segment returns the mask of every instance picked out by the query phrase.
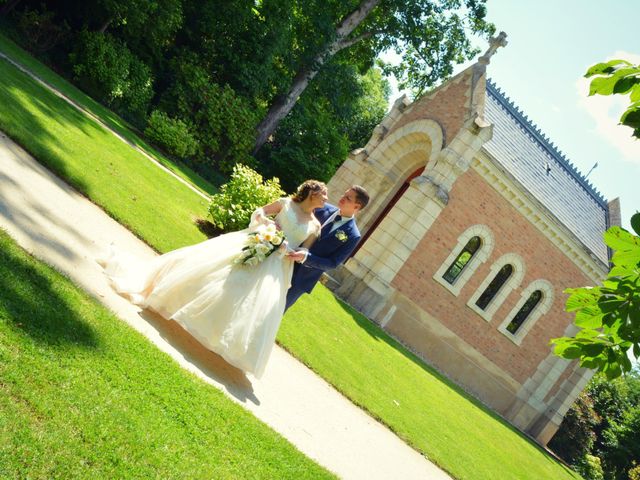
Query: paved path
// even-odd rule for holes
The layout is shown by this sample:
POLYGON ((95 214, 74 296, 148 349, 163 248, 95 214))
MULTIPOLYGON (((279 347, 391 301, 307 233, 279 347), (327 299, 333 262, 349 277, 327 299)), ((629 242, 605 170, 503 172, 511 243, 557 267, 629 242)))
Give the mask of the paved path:
POLYGON ((112 243, 141 257, 153 257, 153 251, 105 213, 32 159, 29 155, 0 132, 0 225, 27 250, 64 273, 176 360, 182 366, 223 391, 289 440, 308 456, 344 479, 446 479, 450 477, 396 437, 393 433, 363 412, 316 375, 280 348, 275 349, 263 377, 259 380, 245 377, 241 372, 225 363, 221 358, 203 348, 173 322, 142 312, 112 291, 94 260, 112 243))

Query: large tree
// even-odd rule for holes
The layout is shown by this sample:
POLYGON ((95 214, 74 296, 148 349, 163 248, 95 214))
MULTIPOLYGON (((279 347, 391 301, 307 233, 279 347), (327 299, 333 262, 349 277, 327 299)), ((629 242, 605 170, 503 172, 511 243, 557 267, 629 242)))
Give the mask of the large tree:
POLYGON ((477 50, 472 47, 467 34, 491 34, 494 30, 493 26, 485 21, 485 0, 383 0, 341 1, 307 0, 295 6, 298 19, 307 20, 299 23, 306 27, 304 48, 289 88, 275 97, 269 107, 267 114, 258 126, 254 154, 267 141, 283 118, 290 112, 311 81, 331 58, 342 52, 352 50, 359 63, 371 65, 378 54, 388 49, 393 49, 401 55, 401 62, 392 69, 405 83, 421 92, 452 72, 453 64, 462 62, 476 54, 477 50))

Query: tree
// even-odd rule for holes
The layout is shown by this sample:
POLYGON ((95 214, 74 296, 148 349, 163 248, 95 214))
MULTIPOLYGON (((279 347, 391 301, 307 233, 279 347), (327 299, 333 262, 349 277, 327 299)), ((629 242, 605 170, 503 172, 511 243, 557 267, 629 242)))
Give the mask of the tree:
MULTIPOLYGON (((627 354, 632 353, 637 360, 640 356, 640 238, 624 229, 616 226, 607 230, 604 235, 605 243, 615 252, 611 259, 613 266, 602 286, 570 289, 564 291, 570 295, 566 303, 566 311, 576 312, 574 321, 579 330, 573 337, 552 338, 551 343, 555 345, 554 354, 567 359, 580 359, 580 366, 603 372, 610 380, 632 370, 632 364, 627 354)), ((631 225, 636 234, 640 234, 640 212, 631 217, 631 225)))
POLYGON ((304 52, 288 90, 273 99, 266 115, 258 126, 254 154, 258 151, 276 129, 281 120, 290 112, 311 81, 332 58, 341 52, 353 49, 362 64, 371 63, 380 52, 392 48, 402 54, 402 62, 392 71, 405 75, 404 81, 421 92, 452 72, 452 64, 464 61, 477 53, 466 36, 467 29, 476 34, 492 34, 494 26, 485 21, 485 0, 363 0, 359 2, 321 1, 307 0, 300 9, 301 15, 314 19, 308 24, 314 29, 307 44, 312 46, 304 52), (315 6, 316 11, 306 11, 315 6))
POLYGON ((629 95, 631 103, 620 119, 620 123, 633 129, 633 136, 640 139, 640 65, 635 65, 625 60, 616 59, 605 63, 599 63, 591 67, 584 76, 587 78, 596 77, 591 81, 589 95, 599 94, 600 95, 607 95, 616 94, 629 95))

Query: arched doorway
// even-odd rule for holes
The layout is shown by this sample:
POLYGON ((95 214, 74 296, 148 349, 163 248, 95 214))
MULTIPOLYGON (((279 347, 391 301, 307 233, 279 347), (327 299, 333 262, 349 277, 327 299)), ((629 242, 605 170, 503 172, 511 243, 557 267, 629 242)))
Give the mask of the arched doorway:
POLYGON ((386 216, 408 189, 412 180, 417 177, 423 172, 425 167, 422 166, 409 175, 403 184, 378 216, 364 235, 359 243, 349 257, 353 257, 367 240, 386 216))

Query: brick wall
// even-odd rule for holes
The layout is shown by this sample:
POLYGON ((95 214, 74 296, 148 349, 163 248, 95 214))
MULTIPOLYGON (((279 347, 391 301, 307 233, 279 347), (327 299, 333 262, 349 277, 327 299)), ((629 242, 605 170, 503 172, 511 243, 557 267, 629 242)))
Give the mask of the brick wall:
POLYGON ((420 242, 406 263, 392 281, 392 285, 476 349, 515 380, 521 383, 531 376, 540 362, 548 355, 550 349, 548 342, 550 338, 562 336, 566 327, 573 319, 563 309, 566 296, 562 292, 566 287, 589 285, 589 281, 579 268, 532 225, 474 171, 470 169, 458 179, 450 193, 449 203, 420 242), (476 224, 486 224, 493 232, 496 243, 492 254, 484 264, 479 267, 457 297, 431 278, 457 243, 458 236, 469 227, 476 224), (466 303, 489 272, 491 264, 506 253, 517 253, 524 259, 526 271, 523 281, 515 288, 496 312, 489 323, 468 307, 466 303), (550 309, 533 327, 518 347, 497 329, 519 299, 521 292, 532 280, 547 279, 554 287, 554 302, 550 309))

